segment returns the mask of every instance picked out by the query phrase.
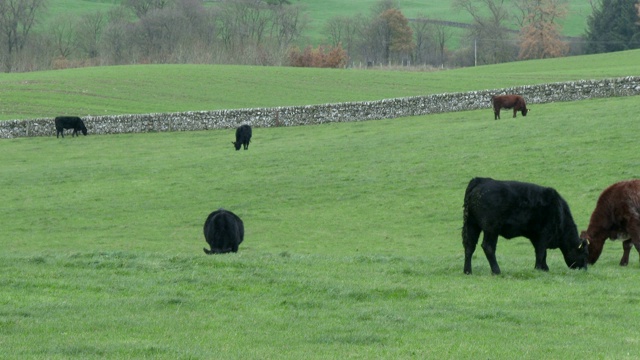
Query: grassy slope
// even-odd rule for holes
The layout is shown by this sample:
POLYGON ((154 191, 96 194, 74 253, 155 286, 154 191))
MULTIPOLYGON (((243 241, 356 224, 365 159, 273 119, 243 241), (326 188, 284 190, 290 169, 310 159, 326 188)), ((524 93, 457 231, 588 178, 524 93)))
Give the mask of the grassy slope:
POLYGON ((131 66, 88 68, 17 74, 0 74, 0 120, 45 117, 51 117, 62 114, 92 115, 167 112, 298 105, 352 101, 359 101, 437 93, 503 88, 512 86, 584 79, 593 79, 633 75, 640 75, 637 65, 640 60, 640 51, 625 52, 547 60, 519 62, 450 71, 426 72, 378 71, 265 67, 188 65, 131 66))
POLYGON ((557 249, 549 252, 550 273, 535 272, 533 249, 526 239, 500 240, 497 254, 504 276, 493 277, 482 253, 478 249, 472 277, 463 275, 460 233, 464 187, 472 175, 529 181, 555 187, 569 202, 580 229, 585 226, 600 190, 615 180, 640 176, 636 147, 628 143, 630 129, 636 129, 637 98, 618 98, 534 106, 530 117, 493 122, 490 110, 367 122, 256 130, 249 151, 231 150, 232 130, 81 137, 73 139, 27 138, 2 141, 0 191, 1 244, 4 250, 0 258, 0 343, 7 358, 165 358, 170 359, 249 358, 391 358, 524 359, 633 358, 638 354, 640 333, 633 326, 620 333, 620 323, 638 323, 638 291, 628 285, 640 281, 640 270, 636 255, 628 268, 619 268, 620 244, 608 244, 598 264, 585 272, 567 270, 557 249), (238 254, 206 257, 201 226, 209 211, 221 206, 234 210, 246 221, 247 237, 238 254))

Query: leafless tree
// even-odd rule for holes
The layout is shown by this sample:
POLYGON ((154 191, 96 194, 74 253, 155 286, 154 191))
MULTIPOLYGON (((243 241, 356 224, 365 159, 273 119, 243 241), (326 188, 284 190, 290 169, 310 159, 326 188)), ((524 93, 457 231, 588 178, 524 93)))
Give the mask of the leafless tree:
POLYGON ((111 10, 107 16, 108 21, 101 38, 100 47, 100 51, 103 55, 103 62, 108 65, 118 65, 134 61, 129 57, 131 45, 129 39, 132 26, 127 20, 126 13, 124 8, 119 7, 111 10))
POLYGON ((107 18, 106 14, 98 10, 96 13, 88 14, 81 16, 76 26, 76 40, 78 48, 83 52, 85 56, 91 59, 99 57, 99 45, 102 35, 107 24, 107 18))
POLYGON ((445 52, 446 48, 446 44, 451 37, 450 28, 442 24, 436 24, 434 27, 434 36, 439 52, 440 58, 439 64, 435 65, 444 65, 446 59, 445 52))
POLYGON ((415 42, 415 46, 413 58, 413 64, 424 64, 431 63, 434 57, 435 49, 436 49, 434 37, 434 25, 428 22, 426 15, 418 15, 415 20, 410 23, 413 31, 415 42))
POLYGON ((63 16, 56 18, 50 26, 48 33, 51 38, 58 57, 65 59, 69 57, 76 48, 75 33, 75 24, 70 15, 63 15, 63 16))
POLYGON ((129 8, 135 13, 138 18, 142 18, 149 12, 153 10, 160 10, 168 7, 172 4, 173 0, 125 0, 121 3, 126 7, 129 8))
POLYGON ((302 9, 299 5, 288 5, 286 6, 281 4, 279 5, 272 5, 271 8, 272 15, 270 36, 275 39, 277 44, 280 49, 285 50, 292 44, 294 40, 298 39, 307 27, 308 20, 302 9))
POLYGON ((467 12, 473 17, 473 25, 469 37, 477 49, 478 63, 488 64, 504 62, 513 60, 517 50, 513 42, 513 37, 507 27, 511 21, 511 17, 504 0, 454 0, 454 7, 467 12))
POLYGON ((23 49, 28 40, 29 35, 33 27, 36 23, 38 13, 46 7, 46 0, 0 0, 0 34, 1 46, 5 71, 10 72, 12 67, 13 57, 23 49))
POLYGON ((270 17, 267 4, 259 0, 223 0, 219 7, 219 31, 226 50, 235 53, 240 54, 249 47, 254 47, 262 42, 270 17))
POLYGON ((329 42, 334 48, 340 46, 346 51, 350 61, 357 57, 356 51, 358 47, 358 42, 361 40, 359 35, 363 33, 363 29, 367 21, 361 14, 351 17, 339 16, 329 19, 324 28, 324 34, 327 35, 329 42))

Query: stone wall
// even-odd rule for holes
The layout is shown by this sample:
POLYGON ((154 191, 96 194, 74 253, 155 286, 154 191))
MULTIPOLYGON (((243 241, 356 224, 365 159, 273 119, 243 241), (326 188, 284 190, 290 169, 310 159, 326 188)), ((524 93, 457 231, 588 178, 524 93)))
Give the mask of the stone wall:
MULTIPOLYGON (((516 87, 510 88, 398 98, 376 101, 340 103, 302 106, 227 110, 170 113, 140 114, 107 116, 83 116, 89 134, 107 134, 176 131, 189 131, 228 128, 234 128, 242 124, 249 124, 256 127, 291 126, 340 122, 361 121, 480 109, 490 109, 490 95, 511 93, 523 95, 528 104, 581 100, 593 98, 640 95, 640 77, 625 77, 603 80, 588 80, 516 87)), ((52 118, 40 119, 0 121, 0 138, 10 138, 30 136, 55 136, 55 129, 52 118)), ((486 117, 492 118, 491 111, 486 117)), ((67 131, 67 136, 72 135, 67 131)))

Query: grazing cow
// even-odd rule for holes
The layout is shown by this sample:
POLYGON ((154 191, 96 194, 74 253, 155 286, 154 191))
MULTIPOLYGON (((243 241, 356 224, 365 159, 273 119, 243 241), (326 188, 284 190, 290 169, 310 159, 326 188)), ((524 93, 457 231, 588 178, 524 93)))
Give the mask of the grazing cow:
POLYGON ((252 130, 251 126, 244 124, 246 125, 242 125, 236 129, 236 141, 231 143, 235 144, 234 145, 236 150, 239 150, 244 145, 244 150, 247 150, 252 136, 252 130))
POLYGON ((482 248, 490 265, 493 274, 501 274, 495 255, 498 235, 508 239, 520 236, 530 239, 535 249, 536 258, 535 269, 549 271, 546 261, 547 249, 560 248, 568 268, 587 268, 587 255, 588 247, 586 241, 579 238, 577 229, 568 205, 555 189, 528 183, 512 181, 500 181, 489 178, 473 178, 465 190, 462 237, 465 252, 464 274, 472 274, 471 260, 477 244, 480 233, 484 232, 482 248))
POLYGON ((203 249, 206 254, 215 254, 233 252, 237 252, 239 245, 243 240, 244 236, 244 228, 243 221, 235 214, 230 211, 225 210, 221 209, 212 212, 207 218, 204 225, 204 234, 206 242, 210 245, 211 250, 203 249))
POLYGON ((620 261, 620 266, 628 265, 630 252, 632 244, 640 254, 640 180, 628 180, 612 184, 601 193, 591 217, 587 230, 582 232, 580 236, 589 240, 589 263, 594 264, 598 259, 601 253, 606 239, 617 240, 622 240, 623 250, 623 255, 620 261))
POLYGON ((81 131, 86 137, 87 133, 87 129, 84 124, 81 118, 76 116, 60 116, 55 118, 56 136, 58 138, 60 134, 64 139, 64 129, 73 129, 72 138, 74 135, 79 136, 77 131, 81 131))
POLYGON ((498 96, 492 96, 491 101, 494 111, 494 120, 500 119, 500 108, 513 109, 513 118, 516 118, 517 111, 521 111, 522 116, 526 116, 529 110, 526 108, 526 104, 524 98, 518 95, 502 95, 498 96))

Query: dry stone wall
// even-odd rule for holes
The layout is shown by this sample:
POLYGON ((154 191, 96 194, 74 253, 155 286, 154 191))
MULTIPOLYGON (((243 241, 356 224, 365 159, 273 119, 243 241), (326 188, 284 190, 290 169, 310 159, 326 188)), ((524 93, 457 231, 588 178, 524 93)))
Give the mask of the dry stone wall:
MULTIPOLYGON (((83 116, 89 134, 106 134, 203 130, 227 128, 234 128, 242 124, 249 124, 256 127, 293 126, 340 122, 361 121, 480 109, 490 109, 490 99, 492 95, 510 93, 523 95, 529 104, 583 100, 585 99, 640 95, 640 77, 625 77, 610 79, 577 81, 458 93, 451 93, 388 99, 377 101, 340 103, 300 106, 170 113, 139 114, 106 116, 83 116)), ((9 138, 33 136, 56 136, 53 118, 0 121, 0 138, 9 138)), ((67 131, 67 136, 72 135, 67 131)))

